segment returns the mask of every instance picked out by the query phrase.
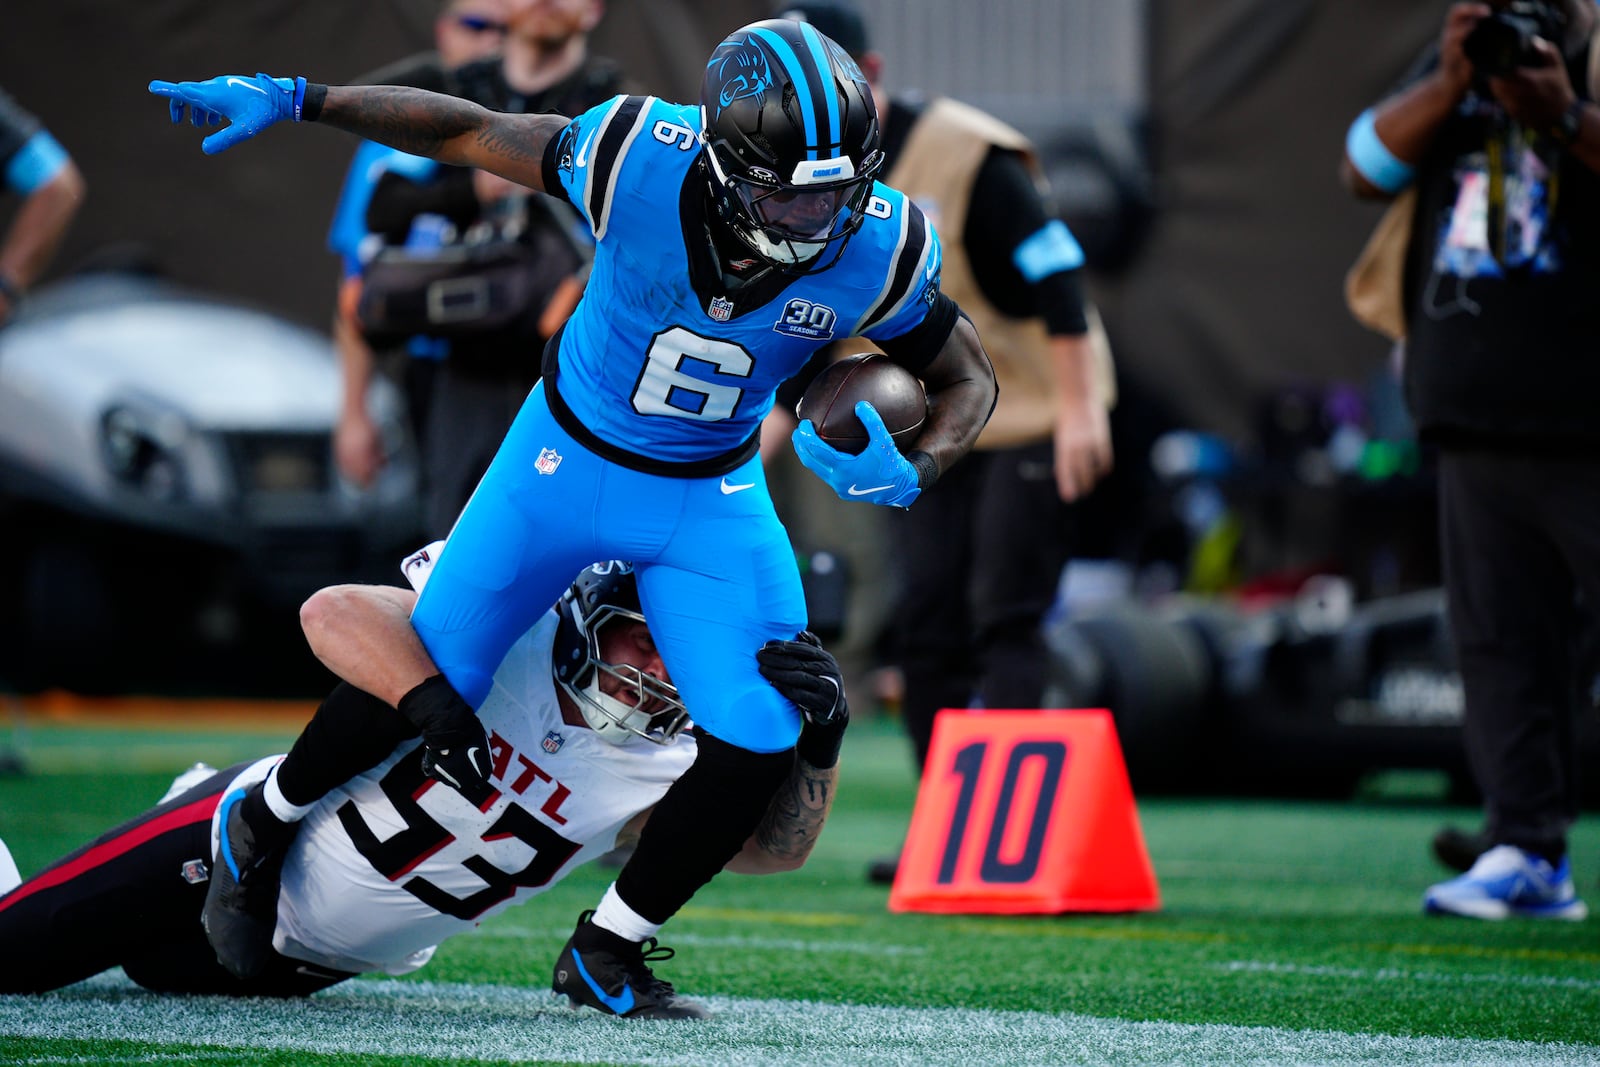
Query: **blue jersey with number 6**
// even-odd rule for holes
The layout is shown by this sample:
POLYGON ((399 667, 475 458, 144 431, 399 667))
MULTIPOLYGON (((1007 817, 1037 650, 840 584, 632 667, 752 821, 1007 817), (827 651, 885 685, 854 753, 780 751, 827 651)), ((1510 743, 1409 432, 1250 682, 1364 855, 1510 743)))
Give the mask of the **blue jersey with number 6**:
POLYGON ((780 288, 768 284, 752 304, 752 294, 723 291, 714 272, 697 267, 705 227, 684 224, 704 198, 702 182, 685 180, 700 157, 700 108, 666 103, 652 97, 617 97, 574 119, 554 146, 555 176, 561 188, 588 221, 598 245, 587 291, 560 340, 558 392, 581 424, 603 442, 668 463, 702 461, 734 450, 757 430, 781 382, 795 374, 820 345, 858 334, 880 341, 899 337, 923 320, 938 295, 940 245, 932 228, 906 196, 879 183, 865 210, 864 222, 833 266, 813 274, 789 276, 780 288))
POLYGON ((596 254, 585 293, 563 331, 545 352, 545 372, 453 529, 412 617, 413 626, 446 678, 475 706, 483 699, 504 652, 563 591, 574 573, 596 560, 625 559, 636 565, 642 606, 664 663, 701 731, 743 749, 774 753, 795 744, 801 712, 760 676, 754 652, 768 640, 792 638, 806 623, 806 607, 792 547, 771 503, 754 439, 778 389, 821 345, 860 333, 900 352, 914 370, 937 354, 956 312, 938 290, 940 249, 931 225, 901 193, 877 185, 858 231, 831 265, 804 276, 748 271, 748 282, 730 291, 712 249, 706 216, 709 193, 699 170, 699 110, 643 97, 618 97, 576 118, 551 143, 543 159, 544 185, 578 206, 596 238, 596 254))

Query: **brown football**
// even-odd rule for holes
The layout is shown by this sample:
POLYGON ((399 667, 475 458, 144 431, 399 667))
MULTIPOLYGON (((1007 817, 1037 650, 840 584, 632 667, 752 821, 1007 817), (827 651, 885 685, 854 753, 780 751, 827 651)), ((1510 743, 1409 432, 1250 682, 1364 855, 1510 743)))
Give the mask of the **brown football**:
POLYGON ((835 449, 858 455, 868 444, 867 430, 854 413, 856 403, 863 400, 871 402, 902 452, 917 437, 927 417, 927 400, 922 384, 914 375, 882 354, 874 352, 847 357, 828 366, 806 390, 795 411, 800 420, 810 419, 819 437, 835 449))

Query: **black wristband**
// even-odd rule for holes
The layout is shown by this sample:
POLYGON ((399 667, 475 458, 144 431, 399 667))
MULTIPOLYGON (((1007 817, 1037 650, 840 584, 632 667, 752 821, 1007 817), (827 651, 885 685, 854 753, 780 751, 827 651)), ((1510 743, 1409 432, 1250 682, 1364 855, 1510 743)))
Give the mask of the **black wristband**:
POLYGON ((306 85, 302 100, 300 120, 304 122, 316 121, 323 107, 328 90, 328 85, 319 83, 313 83, 308 81, 306 85))
POLYGON ((458 730, 467 720, 475 720, 476 716, 472 708, 441 673, 428 678, 402 696, 397 706, 398 711, 421 732, 425 739, 441 732, 458 730))
POLYGON ((831 769, 837 764, 848 717, 846 716, 835 724, 827 726, 816 726, 806 720, 796 744, 797 756, 816 769, 831 769))
POLYGON ((928 452, 917 450, 906 454, 905 458, 917 471, 919 489, 927 489, 936 481, 940 473, 937 462, 928 452))

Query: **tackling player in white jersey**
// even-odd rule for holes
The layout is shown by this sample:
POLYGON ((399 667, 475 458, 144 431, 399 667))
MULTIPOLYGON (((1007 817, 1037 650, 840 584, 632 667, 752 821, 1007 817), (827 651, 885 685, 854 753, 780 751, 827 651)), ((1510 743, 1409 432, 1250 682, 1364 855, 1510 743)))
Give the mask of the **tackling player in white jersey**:
MULTIPOLYGON (((696 741, 639 609, 632 569, 621 562, 587 567, 557 605, 512 647, 479 714, 489 738, 494 794, 479 805, 423 772, 420 740, 404 739, 384 761, 336 788, 306 814, 284 860, 272 957, 257 976, 242 980, 220 967, 199 923, 220 819, 245 787, 266 777, 280 755, 212 774, 14 887, 0 883, 0 958, 29 962, 0 974, 0 992, 41 992, 119 965, 139 984, 166 992, 301 995, 364 972, 405 973, 425 965, 439 942, 551 886, 578 865, 636 837, 653 805, 695 759, 696 741)), ((388 586, 341 586, 320 592, 306 606, 308 638, 330 665, 367 681, 384 669, 361 660, 361 650, 409 634, 408 614, 416 593, 388 586)), ((729 869, 753 874, 789 870, 804 863, 830 807, 837 768, 819 769, 798 757, 789 782, 729 869)), ((704 1010, 657 978, 622 1015, 697 1018, 704 1010)), ((808 675, 827 674, 827 654, 801 640, 789 644, 808 675)), ((408 558, 404 572, 418 590, 425 583, 437 545, 408 558)), ((768 650, 763 658, 781 666, 782 650, 768 650)), ((557 967, 582 965, 568 953, 557 967)))

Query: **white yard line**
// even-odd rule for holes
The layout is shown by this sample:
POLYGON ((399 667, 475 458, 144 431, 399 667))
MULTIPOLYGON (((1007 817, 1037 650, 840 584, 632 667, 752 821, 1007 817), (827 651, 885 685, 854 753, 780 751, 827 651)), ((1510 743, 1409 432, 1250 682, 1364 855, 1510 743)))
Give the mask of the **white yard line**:
MULTIPOLYGON (((875 943, 768 938, 742 935, 712 936, 674 933, 669 937, 672 947, 685 946, 772 950, 812 953, 831 953, 851 955, 892 956, 923 956, 931 952, 927 946, 886 945, 875 943)), ((564 929, 554 936, 549 928, 533 929, 513 926, 502 922, 473 930, 471 937, 491 940, 518 940, 562 942, 570 933, 564 929)))
POLYGON ((1276 973, 1372 982, 1387 981, 1425 982, 1447 984, 1495 984, 1576 989, 1600 993, 1600 980, 1557 976, 1411 971, 1394 968, 1368 969, 1314 965, 1301 965, 1269 961, 1243 960, 1216 964, 1217 969, 1231 973, 1276 973))
MULTIPOLYGON (((1000 1065, 1042 1065, 1383 1064, 1573 1067, 1600 1063, 1600 1046, 1411 1037, 1216 1025, 1131 1022, 1068 1014, 864 1006, 733 998, 706 998, 718 1016, 706 1022, 644 1024, 570 1010, 548 992, 500 986, 368 980, 350 982, 303 1001, 160 996, 144 992, 115 972, 57 993, 40 996, 0 996, 0 1036, 142 1041, 155 1044, 423 1058, 740 1067, 824 1067, 962 1067, 1000 1065)), ((9 1061, 20 1065, 62 1062, 53 1057, 9 1061)))

